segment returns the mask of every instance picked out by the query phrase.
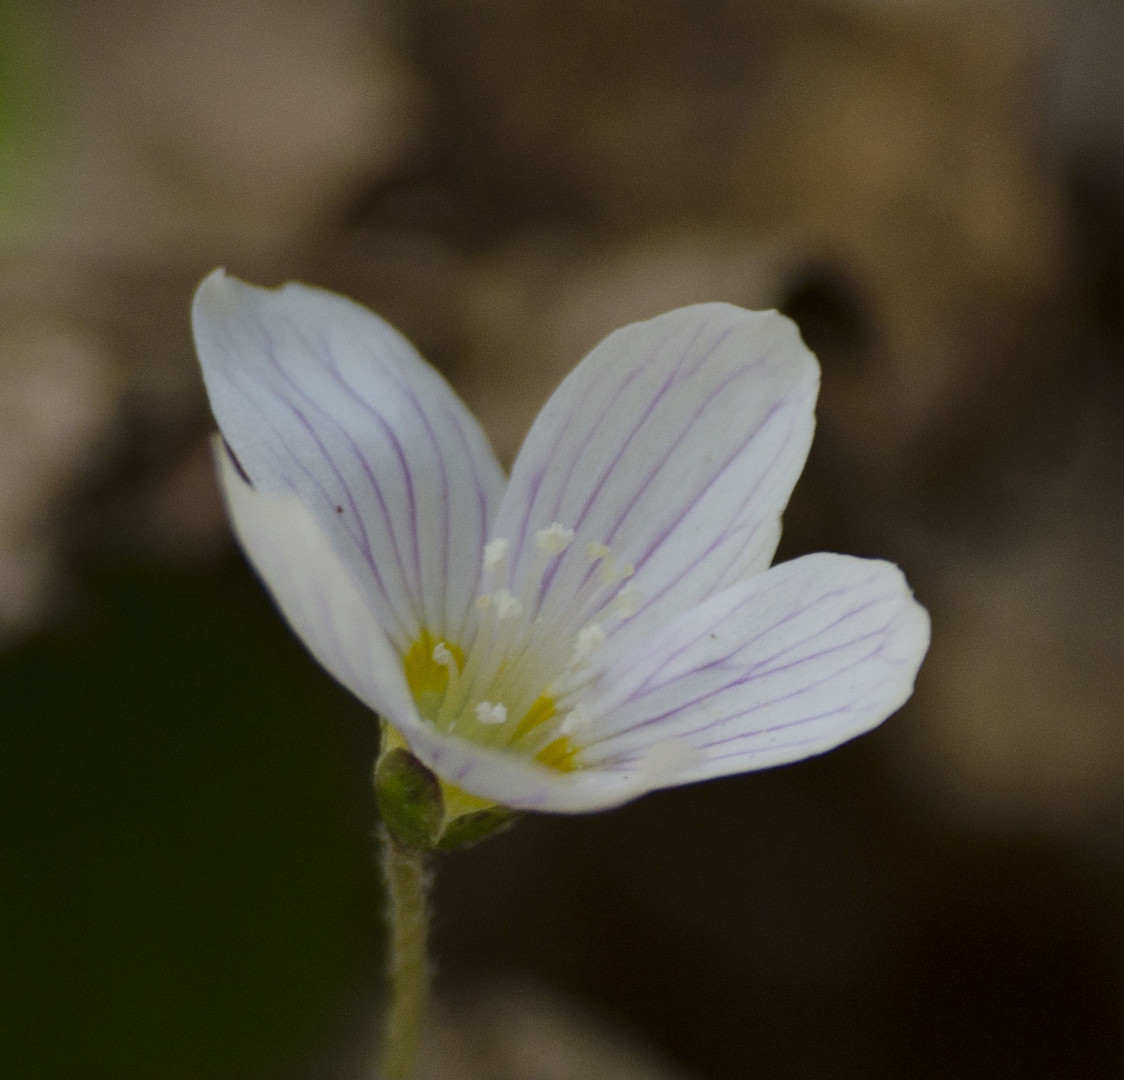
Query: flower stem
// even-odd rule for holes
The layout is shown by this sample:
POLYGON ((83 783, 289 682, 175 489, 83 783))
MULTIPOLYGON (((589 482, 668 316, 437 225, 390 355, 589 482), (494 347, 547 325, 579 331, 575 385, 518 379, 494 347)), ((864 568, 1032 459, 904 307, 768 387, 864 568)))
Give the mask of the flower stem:
POLYGON ((414 1080, 414 1066, 428 994, 429 973, 427 957, 428 892, 431 880, 425 852, 397 843, 384 829, 383 840, 383 868, 387 887, 386 908, 390 934, 389 971, 391 997, 386 1023, 379 1080, 414 1080))

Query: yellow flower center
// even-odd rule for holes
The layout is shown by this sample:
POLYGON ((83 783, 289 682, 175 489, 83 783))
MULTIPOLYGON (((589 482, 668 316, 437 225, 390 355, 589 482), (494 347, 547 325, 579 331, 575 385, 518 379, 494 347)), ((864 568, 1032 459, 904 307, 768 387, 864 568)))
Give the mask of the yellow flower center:
MULTIPOLYGON (((539 695, 514 726, 510 729, 505 707, 487 702, 478 703, 474 713, 476 729, 498 727, 507 728, 505 745, 516 751, 531 752, 534 760, 562 772, 573 771, 577 748, 567 736, 560 735, 544 742, 543 737, 557 731, 557 710, 554 698, 545 693, 539 695)), ((465 662, 463 650, 455 643, 435 637, 425 628, 402 659, 405 676, 422 718, 433 720, 441 714, 454 663, 458 674, 464 672, 465 662)), ((495 744, 494 737, 477 740, 495 744)))
POLYGON ((441 703, 447 690, 450 676, 449 666, 440 662, 434 657, 442 655, 437 649, 438 644, 442 644, 451 656, 460 672, 464 670, 464 653, 459 646, 446 642, 440 642, 431 635, 427 629, 423 629, 421 634, 405 655, 403 663, 407 683, 422 715, 426 715, 441 703))
POLYGON ((466 649, 423 628, 402 659, 405 676, 422 718, 444 732, 492 748, 511 751, 564 773, 580 767, 581 735, 587 722, 579 701, 592 675, 590 664, 614 625, 639 611, 644 598, 630 581, 632 566, 618 561, 608 546, 601 543, 574 544, 575 532, 556 522, 534 534, 533 575, 522 577, 518 595, 503 583, 509 543, 505 538, 495 538, 484 547, 482 592, 476 602, 477 619, 466 649), (546 585, 563 565, 568 566, 574 588, 554 617, 540 618, 540 606, 546 585))

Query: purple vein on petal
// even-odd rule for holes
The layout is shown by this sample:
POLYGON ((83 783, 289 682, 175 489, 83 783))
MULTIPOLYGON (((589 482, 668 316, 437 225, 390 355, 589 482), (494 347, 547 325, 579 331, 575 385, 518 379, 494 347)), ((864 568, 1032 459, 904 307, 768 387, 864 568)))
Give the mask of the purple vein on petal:
MULTIPOLYGON (((793 652, 802 643, 794 643, 758 664, 752 669, 752 676, 756 678, 783 673, 799 665, 830 654, 842 646, 833 646, 820 652, 804 655, 788 662, 767 668, 763 666, 793 652)), ((878 597, 850 611, 804 640, 805 644, 836 628, 869 608, 887 601, 891 597, 878 597)), ((866 639, 867 634, 862 637, 853 639, 852 643, 866 639)), ((887 627, 883 627, 874 633, 885 633, 887 627)))
MULTIPOLYGON (((745 452, 751 440, 757 436, 779 408, 779 403, 770 412, 754 432, 721 466, 709 479, 687 506, 683 507, 677 520, 655 538, 646 551, 639 556, 636 563, 637 569, 641 569, 671 537, 682 522, 707 496, 728 470, 745 452)), ((642 606, 636 614, 641 613, 673 589, 701 562, 715 551, 731 537, 732 524, 717 537, 690 562, 683 565, 675 576, 667 579, 659 590, 646 595, 642 606)), ((731 516, 732 523, 738 522, 743 511, 753 500, 771 472, 773 465, 781 456, 789 444, 790 434, 778 449, 768 467, 762 471, 746 495, 737 513, 731 516)), ((744 552, 762 524, 759 520, 749 532, 742 547, 735 552, 720 574, 715 575, 715 581, 721 580, 744 552)))
MULTIPOLYGON (((632 498, 620 513, 617 520, 609 530, 604 542, 611 544, 626 521, 655 479, 663 470, 668 461, 676 455, 685 440, 705 413, 709 410, 716 398, 720 397, 727 387, 741 378, 745 372, 737 371, 712 390, 686 421, 677 435, 666 447, 661 457, 635 492, 632 498)), ((658 402, 658 398, 653 400, 630 436, 630 440, 649 420, 658 402)), ((639 566, 642 559, 648 557, 647 553, 636 560, 639 566)), ((598 484, 598 494, 602 485, 598 484)))
MULTIPOLYGON (((363 452, 345 427, 337 422, 331 414, 310 397, 289 377, 288 373, 279 368, 283 379, 288 383, 294 393, 300 396, 317 415, 319 421, 326 422, 336 429, 350 449, 374 496, 382 516, 388 536, 394 543, 395 556, 408 594, 413 594, 415 607, 418 607, 418 581, 411 584, 396 536, 394 521, 382 491, 363 452)), ((317 425, 312 424, 299 410, 294 409, 302 424, 310 433, 323 455, 328 466, 344 490, 348 492, 352 509, 359 516, 365 540, 365 550, 369 565, 375 567, 376 560, 362 512, 348 483, 316 432, 317 425)), ((327 501, 330 510, 331 499, 327 501)))
MULTIPOLYGON (((585 521, 586 517, 603 490, 606 480, 614 473, 627 449, 648 422, 658 406, 672 387, 685 382, 712 353, 731 331, 727 330, 715 344, 701 356, 695 367, 685 376, 682 367, 672 367, 666 378, 646 404, 640 417, 633 422, 631 430, 612 458, 601 471, 600 477, 590 488, 584 504, 573 523, 568 523, 577 531, 585 521)), ((565 492, 568 488, 580 455, 575 455, 563 484, 559 485, 554 514, 557 515, 565 492)), ((686 346, 674 346, 679 351, 690 352, 703 334, 704 327, 699 326, 692 339, 686 346)), ((665 349, 673 347, 671 343, 663 341, 659 349, 665 349)), ((640 369, 636 369, 622 387, 622 391, 640 369)), ((647 363, 651 363, 659 354, 659 350, 649 356, 647 363)), ((607 543, 609 538, 602 536, 596 539, 607 543)), ((696 417, 692 417, 686 424, 688 428, 696 417)))
MULTIPOLYGON (((601 471, 601 476, 590 490, 584 505, 573 521, 565 523, 578 532, 587 514, 600 493, 607 478, 613 474, 625 452, 649 420, 657 407, 671 388, 685 381, 682 368, 673 367, 645 405, 639 418, 633 422, 631 430, 612 458, 601 471)), ((565 479, 555 487, 556 495, 554 507, 550 516, 556 519, 582 454, 572 456, 565 479)), ((600 417, 606 416, 614 400, 642 369, 633 370, 600 417)), ((700 326, 687 349, 693 348, 703 331, 700 326)), ((659 354, 659 349, 648 357, 645 366, 654 361, 659 354)), ((591 430, 597 430, 601 420, 591 426, 591 430)), ((667 342, 662 342, 661 349, 670 347, 667 342)), ((706 358, 712 354, 713 348, 706 353, 706 358)), ((597 539, 605 540, 604 536, 597 539)))
MULTIPOLYGON (((385 433, 393 445, 405 482, 413 560, 416 577, 416 588, 420 613, 426 613, 423 570, 418 530, 418 509, 412 473, 407 456, 395 431, 371 402, 352 385, 340 369, 327 342, 321 339, 329 371, 342 388, 353 397, 360 406, 385 433)), ((393 363, 382 361, 379 365, 381 375, 385 376, 408 403, 420 422, 433 449, 440 474, 443 510, 443 550, 442 561, 445 568, 444 581, 448 581, 449 561, 448 506, 449 484, 444 455, 428 418, 407 381, 403 379, 393 363)))
MULTIPOLYGON (((692 559, 683 563, 672 576, 662 579, 657 590, 644 592, 641 604, 631 618, 643 617, 644 613, 678 585, 701 564, 705 562, 739 533, 743 534, 742 542, 733 549, 719 570, 709 574, 715 585, 724 580, 741 559, 769 517, 761 517, 751 523, 740 520, 744 511, 751 504, 770 475, 777 460, 782 457, 790 442, 793 428, 791 424, 784 440, 744 496, 725 529, 705 547, 696 552, 692 559)), ((764 427, 767 418, 722 464, 687 506, 683 507, 675 521, 657 535, 648 548, 636 561, 636 571, 642 570, 646 564, 675 533, 689 515, 737 461, 764 427)), ((587 571, 582 584, 587 584, 593 571, 587 571)))
MULTIPOLYGON (((429 409, 423 407, 417 392, 395 358, 377 360, 380 372, 399 392, 417 418, 435 455, 441 483, 442 551, 440 561, 443 571, 434 600, 441 609, 442 620, 447 623, 453 613, 448 609, 455 596, 457 583, 453 579, 454 538, 451 533, 453 526, 464 528, 470 524, 467 520, 453 521, 452 485, 449 474, 450 456, 434 428, 429 409)), ((460 451, 459 459, 470 463, 469 470, 477 510, 475 526, 476 551, 482 552, 490 522, 489 497, 476 463, 486 468, 488 462, 479 462, 481 447, 472 445, 462 419, 450 405, 454 393, 442 382, 443 393, 436 394, 429 406, 438 408, 445 430, 451 431, 460 451)), ((372 403, 352 386, 325 343, 325 351, 332 373, 343 386, 356 396, 364 410, 381 422, 382 418, 372 403)), ((466 583, 460 611, 455 612, 458 622, 455 636, 463 636, 466 618, 470 612, 468 602, 475 593, 478 582, 479 566, 475 577, 466 583)), ((416 512, 412 517, 415 561, 419 574, 419 587, 424 591, 425 582, 418 542, 418 522, 416 512)), ((362 351, 366 344, 351 326, 342 330, 350 336, 357 351, 362 351)), ((433 373, 434 383, 442 381, 433 373)))
MULTIPOLYGON (((805 738, 786 740, 782 743, 772 743, 759 747, 745 747, 722 754, 707 754, 707 765, 735 758, 743 758, 747 756, 761 757, 783 746, 786 750, 795 748, 816 746, 822 744, 822 735, 817 734, 805 738)), ((845 715, 853 711, 851 707, 841 707, 812 718, 818 721, 822 721, 845 715)), ((703 751, 737 741, 745 736, 735 736, 728 739, 699 745, 697 749, 703 751)))
MULTIPOLYGON (((888 627, 882 627, 877 630, 808 657, 807 662, 851 648, 872 638, 877 639, 877 644, 867 653, 830 672, 767 700, 759 701, 740 711, 723 715, 691 729, 676 732, 676 737, 687 739, 717 727, 724 726, 756 713, 796 699, 816 689, 875 657, 883 650, 888 627)), ((585 748, 606 743, 666 721, 671 717, 697 709, 714 697, 762 677, 751 675, 711 689, 658 715, 631 724, 586 743, 585 748)), ((736 737, 749 738, 804 725, 822 717, 814 715, 790 720, 783 723, 739 733, 736 737)), ((850 708, 857 702, 850 702, 835 708, 831 712, 850 708)), ((857 701, 870 696, 871 688, 865 687, 857 701)))
MULTIPOLYGON (((752 637, 742 641, 729 653, 696 668, 692 672, 711 670, 733 662, 735 658, 763 637, 774 632, 793 620, 806 614, 822 604, 852 591, 839 589, 818 596, 803 606, 789 611, 779 620, 762 629, 752 637)), ((786 670, 790 665, 763 671, 761 667, 812 641, 876 604, 894 598, 888 595, 873 599, 845 613, 832 622, 819 628, 813 633, 801 638, 778 652, 755 663, 746 670, 746 679, 786 670)), ((636 700, 661 689, 667 684, 653 684, 656 672, 643 681, 629 699, 636 700)), ((710 631, 708 627, 697 636, 664 659, 664 667, 707 636, 710 631)), ((730 617, 754 602, 751 596, 723 616, 722 622, 726 622, 730 617)), ((796 664, 808 659, 815 659, 813 654, 792 662, 796 664)))
MULTIPOLYGON (((566 522, 576 532, 582 527, 588 512, 598 497, 628 448, 638 436, 653 412, 676 380, 674 370, 646 405, 641 416, 633 425, 626 438, 618 447, 614 456, 605 466, 600 477, 592 488, 584 506, 572 522, 566 522)), ((566 477, 556 488, 555 507, 551 517, 556 519, 567 488, 582 455, 578 452, 571 459, 566 477)), ((535 601, 534 612, 538 611, 562 560, 557 560, 543 575, 535 601)), ((579 591, 596 571, 596 567, 591 565, 586 571, 585 580, 578 586, 579 591)), ((602 540, 608 542, 608 536, 602 540)))
MULTIPOLYGON (((651 486, 677 454, 717 399, 721 398, 730 385, 744 378, 748 369, 744 368, 733 372, 709 393, 686 420, 675 437, 668 441, 660 458, 637 487, 633 496, 601 540, 611 545, 628 519, 651 486)), ((577 532, 629 447, 649 422, 660 403, 672 386, 683 382, 717 350, 734 329, 729 327, 713 343, 708 351, 701 354, 695 368, 684 377, 682 369, 675 369, 646 405, 642 414, 634 421, 628 434, 591 488, 582 510, 571 525, 577 532)), ((670 536, 763 430, 775 414, 788 403, 783 400, 774 405, 745 439, 713 472, 703 487, 697 490, 689 503, 681 508, 675 520, 634 560, 637 571, 670 536)), ((537 611, 559 564, 555 564, 544 578, 539 591, 537 611)), ((662 595, 692 569, 693 563, 684 567, 676 578, 664 584, 658 595, 662 595)), ((595 566, 589 566, 574 591, 581 591, 597 571, 595 566)), ((751 500, 766 476, 764 471, 747 496, 734 520, 751 500)), ((731 533, 724 531, 700 558, 723 543, 731 533)), ((645 597, 644 608, 648 607, 658 596, 645 597)), ((557 506, 561 503, 565 491, 560 491, 557 506)), ((738 552, 729 565, 736 561, 738 552)))
MULTIPOLYGON (((813 596, 810 600, 796 607, 790 608, 777 620, 760 628, 753 636, 740 641, 737 646, 724 660, 728 662, 732 658, 750 647, 762 638, 773 633, 790 622, 805 615, 821 605, 864 587, 874 580, 873 576, 867 580, 813 596)), ((830 628, 842 623, 870 605, 866 604, 843 614, 829 626, 821 627, 811 634, 800 638, 778 655, 811 641, 830 628)), ((701 628, 696 636, 678 648, 666 658, 663 667, 706 638, 714 627, 706 626, 701 628)), ((751 593, 722 616, 721 622, 725 623, 742 611, 759 603, 759 597, 751 593)), ((642 683, 640 689, 651 686, 653 675, 642 683)), ((893 597, 889 595, 870 602, 876 603, 893 597)), ((759 663, 769 662, 769 657, 759 663)))
MULTIPOLYGON (((712 699, 754 679, 746 679, 725 684, 712 688, 692 699, 678 703, 662 712, 608 733, 598 739, 590 740, 584 744, 586 748, 620 738, 665 722, 670 718, 699 708, 712 699)), ((689 737, 728 723, 766 708, 792 700, 837 676, 841 672, 835 671, 818 680, 804 684, 775 698, 755 703, 750 707, 739 712, 723 715, 707 722, 698 727, 675 733, 677 737, 689 737)), ((781 728, 802 723, 802 719, 777 726, 781 728)))
MULTIPOLYGON (((802 727, 834 717, 855 712, 867 699, 876 696, 875 692, 881 690, 889 683, 886 679, 864 689, 863 693, 852 700, 838 704, 827 710, 808 716, 778 724, 757 728, 752 731, 740 731, 708 742, 692 744, 701 749, 718 746, 802 727)), ((793 699, 812 686, 756 705, 750 708, 723 718, 711 724, 683 733, 680 737, 687 737, 704 732, 720 724, 727 725, 753 713, 793 699)), ((856 662, 861 662, 876 654, 876 651, 856 662)), ((836 674, 841 674, 849 669, 845 668, 836 674)), ((815 738, 806 741, 814 742, 815 738)))
MULTIPOLYGON (((317 477, 304 462, 301 455, 293 450, 281 429, 274 425, 266 409, 262 407, 259 396, 256 392, 261 388, 256 382, 251 389, 241 385, 236 378, 230 377, 230 386, 238 390, 250 408, 260 415, 264 426, 271 431, 289 459, 306 477, 326 503, 332 502, 329 493, 317 477)), ((354 519, 360 531, 360 536, 351 535, 353 540, 369 560, 371 556, 371 546, 364 522, 358 512, 353 493, 337 470, 332 467, 341 487, 354 512, 354 519)), ((325 460, 331 465, 331 461, 323 444, 305 415, 289 401, 279 395, 273 394, 274 398, 290 412, 299 425, 317 446, 325 460)))
MULTIPOLYGON (((371 546, 365 525, 356 505, 352 491, 333 465, 332 469, 342 490, 342 496, 352 508, 353 519, 359 531, 359 536, 347 529, 349 536, 372 573, 375 581, 388 606, 388 614, 392 617, 402 633, 406 635, 406 624, 397 610, 394 600, 387 590, 371 552, 371 546)), ((292 462, 306 478, 325 505, 332 505, 335 501, 316 475, 304 463, 300 456, 292 452, 280 430, 274 427, 267 414, 260 408, 256 394, 248 393, 231 378, 230 385, 238 390, 250 405, 261 414, 264 425, 273 432, 279 444, 284 447, 292 462)), ((294 407, 281 399, 301 425, 324 451, 306 418, 294 407)))
MULTIPOLYGON (((849 662, 841 667, 768 700, 755 703, 747 709, 721 717, 684 734, 697 734, 781 703, 792 701, 832 680, 861 663, 865 663, 880 653, 885 633, 884 628, 821 651, 806 658, 800 663, 811 662, 854 647, 872 638, 877 638, 878 642, 871 651, 849 662)), ((683 711, 696 708, 717 695, 767 676, 755 673, 717 688, 667 712, 664 717, 683 711)), ((756 733, 780 730, 805 724, 812 718, 804 717, 761 729, 756 733)))
MULTIPOLYGON (((300 387, 288 369, 283 367, 271 348, 268 355, 287 384, 306 401, 339 432, 350 447, 372 490, 382 511, 388 534, 394 542, 397 559, 405 581, 409 581, 404 558, 394 527, 394 521, 367 456, 346 426, 338 421, 335 416, 300 387)), ((405 487, 408 506, 407 520, 414 557, 414 585, 407 590, 413 593, 416 611, 422 611, 421 569, 416 527, 416 508, 412 479, 406 457, 395 431, 382 415, 372 409, 371 413, 384 437, 388 440, 396 457, 405 487)), ((301 340, 310 353, 320 356, 326 369, 333 374, 347 397, 353 401, 363 401, 354 387, 340 375, 335 365, 330 345, 318 334, 318 340, 324 351, 318 351, 314 342, 299 326, 293 325, 290 331, 301 340)))
MULTIPOLYGON (((284 395, 273 391, 272 397, 289 411, 319 450, 323 460, 337 481, 350 506, 362 538, 353 537, 397 623, 407 634, 410 620, 403 619, 379 571, 364 518, 351 487, 344 478, 307 415, 284 395)), ((275 356, 272 340, 265 336, 262 351, 283 381, 320 416, 326 417, 337 429, 341 430, 358 458, 379 502, 389 534, 394 536, 388 510, 363 456, 345 430, 294 382, 275 356)), ((260 404, 257 393, 262 389, 260 383, 253 384, 252 390, 240 384, 230 375, 231 384, 238 387, 245 399, 274 433, 292 461, 308 479, 329 510, 335 501, 316 476, 302 460, 302 455, 293 451, 260 404)))
MULTIPOLYGON (((316 336, 326 368, 348 396, 359 404, 373 419, 389 442, 396 458, 405 488, 407 507, 406 517, 410 534, 410 548, 413 559, 415 577, 414 588, 419 606, 419 612, 424 611, 423 575, 417 523, 417 504, 412 473, 397 431, 344 376, 335 360, 331 346, 321 332, 316 336)), ((340 424, 341 430, 363 462, 363 467, 374 488, 378 486, 365 455, 357 443, 340 424)), ((384 374, 393 369, 391 365, 383 363, 381 367, 384 374)), ((314 343, 306 337, 305 342, 312 348, 314 343)), ((412 395, 407 393, 407 397, 414 404, 412 395)))
MULTIPOLYGON (((706 329, 706 323, 695 327, 691 340, 684 344, 665 338, 657 342, 643 359, 624 368, 625 376, 608 394, 597 393, 600 387, 619 376, 620 365, 604 362, 583 391, 582 401, 602 399, 603 406, 592 420, 585 425, 586 434, 599 430, 623 394, 664 351, 687 352, 693 348, 706 329)), ((551 516, 535 513, 545 474, 545 467, 536 472, 524 495, 522 520, 517 530, 510 565, 514 575, 518 572, 531 518, 537 516, 541 521, 557 520, 563 495, 568 489, 582 454, 580 450, 567 456, 567 471, 561 481, 550 486, 557 494, 551 516)), ((546 461, 557 460, 561 443, 573 434, 568 423, 559 423, 549 453, 543 456, 546 461)), ((682 372, 682 367, 672 370, 659 392, 660 397, 682 372)), ((709 351, 701 357, 692 372, 709 356, 709 351)), ((566 415, 572 415, 575 407, 571 405, 566 415)), ((567 522, 576 531, 579 525, 567 522)), ((579 517, 584 521, 584 511, 579 517)))
MULTIPOLYGON (((514 574, 519 569, 526 540, 545 477, 546 469, 545 465, 534 473, 523 499, 522 519, 511 540, 513 547, 509 564, 514 574)), ((626 377, 611 392, 603 397, 603 407, 587 427, 589 431, 597 430, 622 395, 641 373, 642 367, 637 365, 627 372, 626 377)), ((617 373, 611 365, 606 364, 597 372, 589 387, 585 388, 583 399, 602 397, 597 391, 603 383, 608 382, 617 373)), ((544 461, 549 462, 558 459, 560 444, 573 433, 567 423, 559 423, 548 453, 542 456, 544 461)), ((580 456, 580 453, 569 456, 568 471, 561 485, 567 486, 580 456)), ((572 415, 573 407, 568 410, 568 415, 572 415)), ((556 502, 555 515, 559 508, 556 502)))

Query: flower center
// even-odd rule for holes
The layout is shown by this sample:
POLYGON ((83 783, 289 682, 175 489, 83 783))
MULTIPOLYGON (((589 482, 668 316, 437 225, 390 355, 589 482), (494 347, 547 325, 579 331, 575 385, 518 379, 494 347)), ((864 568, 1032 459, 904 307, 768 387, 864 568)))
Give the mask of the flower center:
POLYGON ((585 722, 581 701, 593 678, 591 660, 606 640, 614 625, 636 613, 642 603, 640 592, 628 581, 633 567, 618 563, 608 545, 593 542, 574 549, 574 532, 558 522, 536 532, 533 568, 524 575, 515 593, 504 583, 508 545, 506 538, 494 538, 484 548, 484 589, 477 600, 478 622, 466 653, 459 644, 435 637, 425 628, 403 658, 404 672, 421 717, 442 730, 480 744, 519 753, 562 772, 580 767, 580 751, 585 722))

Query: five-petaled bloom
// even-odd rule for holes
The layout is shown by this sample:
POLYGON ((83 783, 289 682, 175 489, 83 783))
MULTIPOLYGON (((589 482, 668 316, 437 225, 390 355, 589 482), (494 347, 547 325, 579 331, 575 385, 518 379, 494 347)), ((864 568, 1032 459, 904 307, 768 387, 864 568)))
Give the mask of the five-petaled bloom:
POLYGON ((784 508, 810 449, 819 368, 789 319, 715 303, 688 307, 619 330, 597 346, 559 386, 532 426, 507 480, 467 407, 403 337, 379 317, 339 296, 296 284, 264 291, 216 271, 201 284, 194 302, 193 327, 209 396, 226 446, 218 452, 222 486, 238 538, 285 616, 323 666, 384 719, 386 746, 404 748, 436 775, 455 814, 493 806, 573 813, 614 806, 650 790, 772 766, 827 750, 881 722, 907 699, 929 641, 929 622, 896 566, 835 554, 814 554, 770 568, 784 508))

